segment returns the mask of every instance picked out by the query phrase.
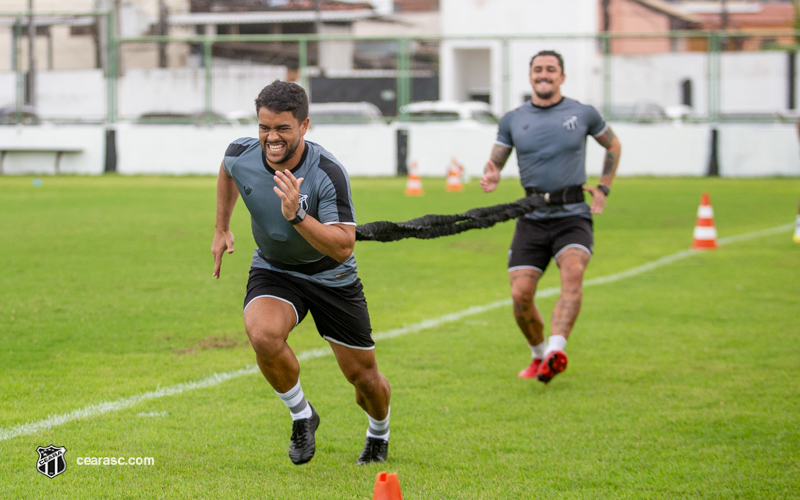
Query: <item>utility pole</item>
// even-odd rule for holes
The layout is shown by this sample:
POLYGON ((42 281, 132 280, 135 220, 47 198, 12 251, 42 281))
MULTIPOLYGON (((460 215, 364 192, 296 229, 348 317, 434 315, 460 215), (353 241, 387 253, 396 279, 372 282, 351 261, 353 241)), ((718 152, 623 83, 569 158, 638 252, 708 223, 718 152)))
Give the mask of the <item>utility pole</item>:
POLYGON ((320 35, 322 30, 321 9, 321 0, 315 0, 315 28, 316 34, 320 35))
MULTIPOLYGON (((168 10, 164 0, 160 0, 158 5, 159 9, 158 35, 163 36, 168 35, 168 10)), ((159 68, 167 68, 167 44, 164 42, 159 42, 158 47, 159 68)))
POLYGON ((727 4, 727 0, 721 0, 721 29, 723 33, 722 41, 721 45, 723 52, 728 44, 728 39, 725 35, 727 31, 729 26, 729 22, 727 4))
POLYGON ((35 43, 36 31, 34 23, 34 11, 33 0, 29 0, 28 3, 29 16, 28 23, 28 67, 28 71, 26 81, 26 104, 33 106, 36 104, 35 93, 35 43))
MULTIPOLYGON (((121 0, 113 0, 113 37, 116 38, 122 36, 121 29, 121 0)), ((115 63, 114 65, 115 69, 115 78, 121 75, 122 71, 122 67, 121 50, 119 45, 115 43, 115 49, 114 53, 115 63)))
MULTIPOLYGON (((321 36, 323 23, 322 24, 321 1, 323 0, 315 0, 314 4, 315 6, 315 31, 317 36, 321 36)), ((321 67, 322 53, 322 43, 319 39, 316 44, 316 65, 321 67)), ((299 72, 305 71, 305 68, 297 67, 299 72)), ((307 91, 311 89, 309 88, 307 91)), ((310 81, 309 86, 310 88, 310 81)))
POLYGON ((723 31, 727 31, 729 22, 728 17, 727 0, 721 0, 721 28, 723 31))

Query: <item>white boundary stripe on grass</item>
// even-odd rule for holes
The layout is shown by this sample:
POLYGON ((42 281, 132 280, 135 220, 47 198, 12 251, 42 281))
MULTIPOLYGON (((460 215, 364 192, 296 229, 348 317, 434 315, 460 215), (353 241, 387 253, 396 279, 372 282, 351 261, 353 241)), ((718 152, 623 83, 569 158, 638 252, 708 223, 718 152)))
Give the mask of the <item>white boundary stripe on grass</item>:
MULTIPOLYGON (((0 442, 20 436, 32 434, 71 422, 125 409, 144 401, 180 394, 186 392, 215 386, 229 380, 258 373, 258 367, 254 364, 238 370, 213 374, 198 380, 165 387, 114 401, 95 404, 64 414, 56 415, 10 428, 0 428, 0 442)), ((384 332, 375 334, 373 339, 380 340, 392 338, 436 327, 443 324, 457 321, 467 317, 510 305, 511 299, 505 299, 482 305, 470 307, 464 310, 384 332)), ((636 276, 698 253, 694 250, 687 250, 670 255, 649 263, 618 273, 585 281, 583 286, 592 286, 610 283, 636 276)), ((792 223, 765 230, 719 239, 718 244, 723 245, 780 233, 796 226, 792 223)), ((299 352, 296 357, 301 361, 323 357, 333 354, 329 349, 320 348, 299 352)), ((537 297, 547 297, 556 295, 560 288, 552 287, 537 292, 537 297)))

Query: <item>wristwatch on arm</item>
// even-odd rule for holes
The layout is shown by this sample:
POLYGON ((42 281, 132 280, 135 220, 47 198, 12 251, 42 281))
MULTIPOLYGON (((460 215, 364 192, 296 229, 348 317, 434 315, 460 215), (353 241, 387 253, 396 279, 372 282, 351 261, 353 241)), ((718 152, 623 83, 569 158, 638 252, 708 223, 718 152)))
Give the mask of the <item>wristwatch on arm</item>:
POLYGON ((607 186, 600 184, 598 184, 597 187, 599 189, 603 192, 606 197, 608 196, 610 192, 610 188, 607 186))
POLYGON ((300 223, 305 219, 306 215, 306 211, 301 207, 299 207, 295 217, 293 219, 289 220, 290 224, 295 225, 300 223))

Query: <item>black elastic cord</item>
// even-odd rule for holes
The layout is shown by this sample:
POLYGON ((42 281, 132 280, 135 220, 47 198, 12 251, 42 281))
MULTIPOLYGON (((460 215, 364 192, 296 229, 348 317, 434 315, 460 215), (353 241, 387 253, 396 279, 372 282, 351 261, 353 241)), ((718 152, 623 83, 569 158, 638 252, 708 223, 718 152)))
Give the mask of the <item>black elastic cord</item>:
POLYGON ((488 228, 498 223, 519 217, 540 207, 548 206, 542 195, 532 195, 510 203, 472 209, 462 214, 446 215, 438 215, 432 214, 403 222, 378 221, 356 226, 356 241, 371 241, 390 242, 407 238, 428 239, 457 234, 470 229, 488 228))

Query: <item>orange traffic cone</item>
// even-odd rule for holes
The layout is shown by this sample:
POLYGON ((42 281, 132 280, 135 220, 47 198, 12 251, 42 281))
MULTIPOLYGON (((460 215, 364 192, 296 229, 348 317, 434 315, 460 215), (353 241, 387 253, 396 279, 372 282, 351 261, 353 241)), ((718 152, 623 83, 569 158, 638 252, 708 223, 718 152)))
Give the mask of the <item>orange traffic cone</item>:
POLYGON ((796 221, 796 225, 794 234, 793 238, 793 242, 800 243, 800 205, 799 203, 798 209, 798 213, 796 221))
POLYGON ((697 215, 697 220, 694 232, 694 239, 692 248, 696 250, 708 250, 717 249, 717 233, 714 225, 713 216, 714 216, 708 193, 703 193, 697 215))
POLYGON ((408 196, 421 196, 424 194, 421 179, 418 173, 417 168, 417 162, 412 160, 411 168, 409 173, 405 190, 405 194, 408 196))
POLYGON ((451 192, 458 192, 463 191, 462 175, 464 171, 464 168, 457 161, 455 157, 453 157, 448 168, 446 184, 446 191, 451 192))
POLYGON ((397 474, 395 473, 380 472, 377 476, 373 496, 373 500, 402 500, 402 496, 397 474))

